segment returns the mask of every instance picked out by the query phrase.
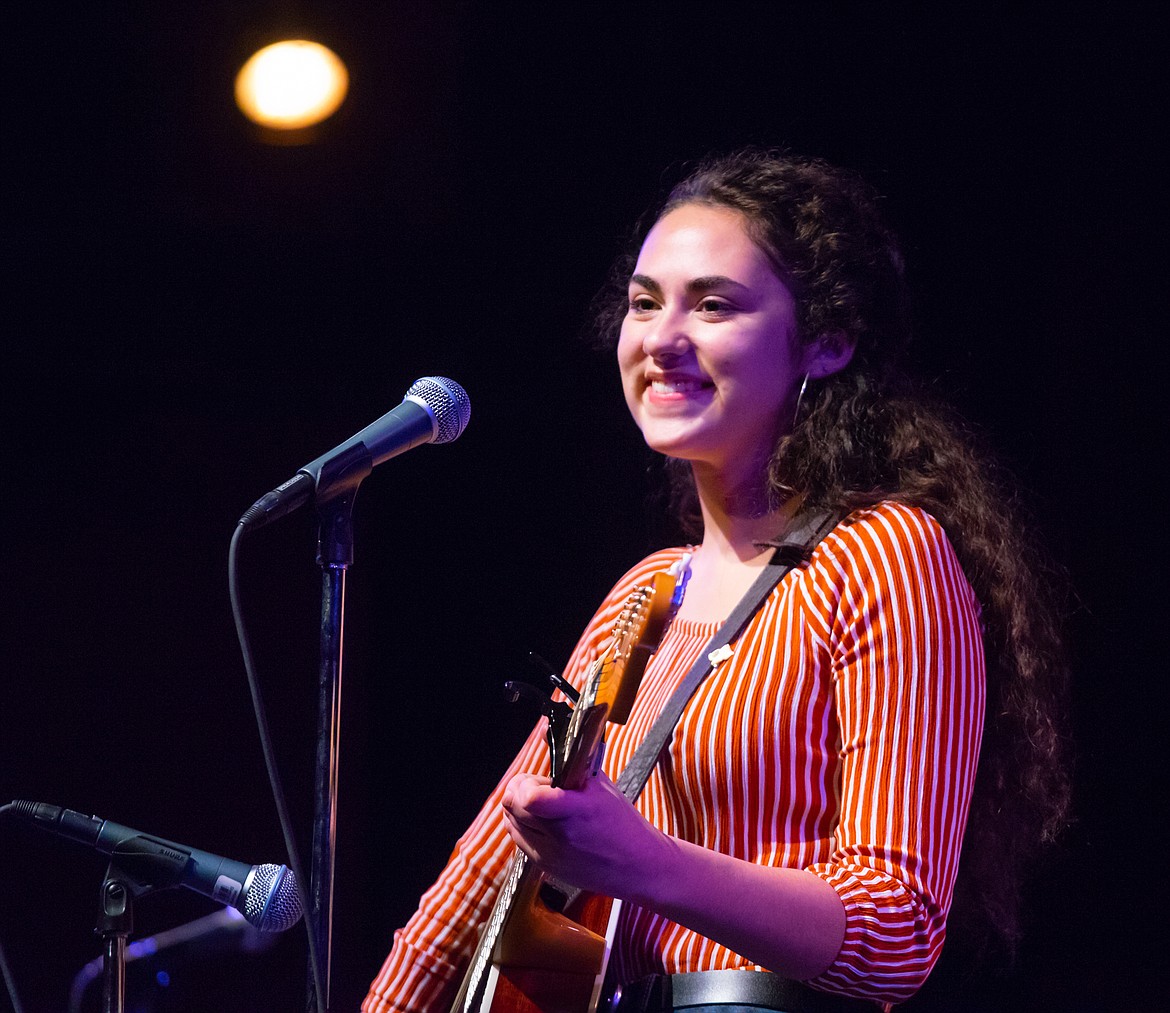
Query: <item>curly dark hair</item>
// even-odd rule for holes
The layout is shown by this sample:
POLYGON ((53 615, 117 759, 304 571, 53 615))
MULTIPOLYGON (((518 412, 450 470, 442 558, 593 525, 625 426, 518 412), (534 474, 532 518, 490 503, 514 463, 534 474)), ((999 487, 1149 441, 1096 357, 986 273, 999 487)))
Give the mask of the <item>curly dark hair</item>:
MULTIPOLYGON (((808 505, 850 510, 890 498, 926 509, 943 526, 983 607, 988 678, 985 732, 954 904, 955 920, 967 947, 999 941, 1013 954, 1021 933, 1021 886, 1027 866, 1067 823, 1070 796, 1065 707, 1067 668, 1062 647, 1063 579, 1041 548, 1010 481, 973 432, 952 411, 910 380, 902 364, 912 328, 903 258, 897 240, 882 219, 876 194, 860 176, 816 159, 754 148, 706 160, 671 191, 665 202, 639 224, 632 247, 617 261, 595 307, 595 325, 607 344, 614 342, 626 310, 628 280, 641 242, 654 223, 674 208, 694 203, 734 209, 742 214, 749 234, 796 298, 801 341, 811 342, 826 334, 845 334, 856 346, 849 366, 809 387, 800 401, 794 429, 778 439, 769 466, 769 487, 778 500, 799 492, 808 505)), ((675 511, 688 534, 698 534, 697 502, 689 468, 676 461, 670 471, 675 511)))

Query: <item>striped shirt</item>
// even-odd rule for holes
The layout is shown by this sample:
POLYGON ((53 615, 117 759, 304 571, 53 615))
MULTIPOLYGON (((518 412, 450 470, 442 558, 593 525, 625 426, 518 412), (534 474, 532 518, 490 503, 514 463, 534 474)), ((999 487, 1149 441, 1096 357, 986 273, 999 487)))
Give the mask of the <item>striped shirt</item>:
MULTIPOLYGON (((978 604, 941 526, 920 509, 884 502, 846 518, 815 550, 807 566, 786 575, 687 704, 669 745, 636 804, 649 821, 666 833, 754 863, 804 869, 824 879, 839 894, 846 912, 845 940, 833 964, 809 984, 821 990, 888 1002, 904 1001, 923 983, 942 946, 982 733, 985 680, 978 604)), ((448 865, 406 926, 396 933, 393 947, 362 1008, 365 1013, 447 1009, 513 850, 499 809, 503 787, 515 771, 548 772, 541 722, 458 845, 448 865)), ((648 974, 757 966, 723 946, 645 909, 628 904, 622 909, 613 956, 617 980, 626 981, 648 974)), ((717 625, 676 619, 649 664, 627 725, 609 729, 604 768, 615 779, 673 691, 717 630, 717 625)), ((592 620, 570 659, 566 674, 578 683, 606 644, 616 618, 631 590, 676 561, 684 549, 667 549, 649 556, 620 579, 592 620)))

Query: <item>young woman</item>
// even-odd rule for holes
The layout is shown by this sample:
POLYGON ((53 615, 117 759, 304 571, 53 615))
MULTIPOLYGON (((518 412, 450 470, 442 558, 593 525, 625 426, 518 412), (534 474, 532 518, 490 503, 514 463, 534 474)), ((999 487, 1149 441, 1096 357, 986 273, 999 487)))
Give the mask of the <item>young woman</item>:
MULTIPOLYGON (((603 330, 617 333, 617 359, 628 408, 650 447, 671 459, 678 515, 692 526, 696 543, 651 554, 618 582, 587 628, 565 672, 577 683, 601 650, 630 591, 688 556, 689 578, 680 610, 648 668, 628 723, 610 732, 602 773, 576 791, 551 787, 542 730, 534 732, 392 949, 362 1009, 367 1011, 448 1009, 514 846, 557 880, 624 901, 616 932, 610 980, 627 985, 653 976, 740 969, 803 982, 814 993, 896 1004, 916 992, 939 956, 957 878, 970 879, 985 920, 1010 941, 1018 933, 1016 887, 1020 866, 1062 820, 1067 798, 1056 715, 1061 674, 1052 608, 1046 607, 1043 575, 988 466, 945 412, 914 393, 897 369, 909 328, 901 258, 867 187, 852 175, 818 161, 747 150, 706 163, 675 188, 630 258, 616 268, 621 294, 603 305, 603 330), (631 804, 613 783, 672 692, 767 562, 801 510, 829 507, 843 518, 804 561, 779 582, 689 701, 643 793, 631 804)), ((727 976, 730 991, 713 1002, 755 1003, 727 976)))

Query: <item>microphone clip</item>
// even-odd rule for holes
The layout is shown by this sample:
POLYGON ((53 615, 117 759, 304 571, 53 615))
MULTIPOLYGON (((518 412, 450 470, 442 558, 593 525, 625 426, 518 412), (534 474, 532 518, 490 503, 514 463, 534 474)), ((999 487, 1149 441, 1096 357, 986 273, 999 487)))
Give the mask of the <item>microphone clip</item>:
POLYGON ((319 566, 345 568, 353 564, 353 506, 360 484, 372 471, 372 458, 364 444, 358 443, 326 462, 313 477, 316 489, 315 499, 319 520, 317 562, 319 566))
POLYGON ((133 901, 152 893, 180 886, 190 858, 189 854, 169 844, 140 835, 120 842, 114 847, 101 890, 99 916, 96 932, 104 937, 129 935, 133 928, 133 901))

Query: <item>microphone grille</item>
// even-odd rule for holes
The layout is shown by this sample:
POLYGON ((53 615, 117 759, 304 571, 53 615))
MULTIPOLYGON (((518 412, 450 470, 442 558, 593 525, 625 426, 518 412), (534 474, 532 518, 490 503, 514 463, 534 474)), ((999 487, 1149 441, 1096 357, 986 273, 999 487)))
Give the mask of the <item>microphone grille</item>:
POLYGON ((286 866, 267 864, 255 866, 243 900, 242 913, 249 924, 262 931, 280 932, 292 927, 302 916, 302 905, 295 875, 286 866))
POLYGON ((460 384, 446 377, 432 376, 418 379, 411 386, 405 396, 423 402, 436 419, 437 433, 431 442, 440 444, 453 441, 461 435, 469 422, 471 409, 469 397, 460 384))

